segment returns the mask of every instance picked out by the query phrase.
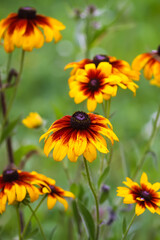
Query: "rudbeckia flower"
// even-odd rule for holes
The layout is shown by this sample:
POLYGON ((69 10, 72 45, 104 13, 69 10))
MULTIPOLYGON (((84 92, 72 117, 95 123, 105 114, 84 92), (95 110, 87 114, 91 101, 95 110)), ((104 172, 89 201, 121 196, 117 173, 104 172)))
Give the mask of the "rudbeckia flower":
POLYGON ((13 51, 15 47, 21 48, 26 51, 32 51, 33 48, 40 48, 43 46, 44 42, 51 42, 54 38, 56 43, 57 42, 61 39, 61 36, 60 31, 64 29, 65 29, 65 27, 62 23, 57 20, 53 18, 44 16, 42 15, 36 14, 36 10, 33 8, 27 7, 23 7, 18 10, 18 13, 13 13, 9 14, 7 18, 0 21, 0 39, 4 37, 4 47, 6 52, 11 52, 13 51))
POLYGON ((31 112, 26 118, 22 120, 22 122, 26 127, 31 128, 36 128, 40 127, 43 123, 43 120, 38 113, 34 112, 36 113, 31 112))
POLYGON ((27 194, 28 193, 30 197, 30 201, 32 202, 38 199, 39 195, 39 191, 37 187, 38 185, 42 184, 42 181, 38 178, 37 178, 35 174, 29 173, 14 169, 6 169, 0 177, 0 213, 1 213, 6 210, 5 209, 6 202, 8 201, 8 204, 13 204, 16 202, 22 202, 25 198, 27 194))
POLYGON ((150 83, 154 85, 160 86, 159 80, 160 78, 160 45, 157 50, 153 50, 152 52, 148 53, 144 53, 139 55, 133 60, 132 67, 134 70, 141 71, 139 70, 143 69, 144 77, 148 80, 152 80, 150 79, 155 78, 150 83))
POLYGON ((75 198, 74 194, 68 191, 66 191, 61 188, 56 186, 55 183, 57 183, 53 179, 45 177, 45 179, 43 175, 39 174, 36 173, 38 177, 44 181, 46 185, 44 187, 43 183, 40 190, 42 194, 47 194, 47 203, 48 209, 52 209, 55 205, 57 201, 58 201, 64 205, 65 210, 69 209, 68 208, 68 204, 65 198, 67 197, 74 198, 75 198))
POLYGON ((81 61, 76 63, 77 62, 70 63, 66 65, 65 69, 73 68, 70 75, 69 82, 70 91, 69 96, 75 98, 75 103, 79 103, 88 98, 87 106, 89 111, 93 111, 96 107, 97 103, 102 103, 103 99, 107 100, 116 95, 118 86, 124 89, 130 89, 136 95, 136 90, 139 86, 132 80, 139 80, 139 72, 132 70, 130 66, 127 62, 122 60, 118 60, 114 57, 109 57, 105 55, 96 55, 92 60, 88 59, 85 59, 81 61))
POLYGON ((117 137, 113 131, 110 121, 102 116, 91 113, 87 113, 79 111, 70 116, 68 115, 60 119, 55 121, 51 126, 46 133, 41 136, 40 139, 41 141, 44 137, 45 139, 44 152, 47 157, 53 148, 53 159, 57 161, 61 161, 67 155, 70 161, 76 162, 78 157, 83 154, 86 159, 90 162, 96 159, 97 154, 96 149, 103 153, 108 153, 106 141, 102 135, 103 135, 110 139, 113 145, 114 140, 118 141, 117 137))
POLYGON ((146 174, 147 173, 143 173, 140 180, 140 186, 138 183, 134 182, 129 178, 126 178, 127 181, 126 182, 122 182, 128 187, 118 187, 117 194, 117 196, 124 197, 124 198, 123 202, 126 204, 131 204, 136 203, 135 213, 138 215, 142 214, 145 210, 146 208, 152 213, 156 213, 160 214, 160 207, 159 209, 160 203, 160 192, 156 192, 160 189, 160 183, 158 182, 152 184, 148 182, 148 178, 146 174))

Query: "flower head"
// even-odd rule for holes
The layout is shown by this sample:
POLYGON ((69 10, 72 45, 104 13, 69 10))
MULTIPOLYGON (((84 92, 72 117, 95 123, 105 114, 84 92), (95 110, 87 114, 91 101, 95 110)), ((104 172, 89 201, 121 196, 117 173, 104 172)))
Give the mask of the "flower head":
POLYGON ((42 181, 36 177, 36 175, 32 173, 24 172, 14 169, 6 169, 0 177, 0 213, 4 212, 5 210, 6 203, 8 200, 8 205, 13 204, 16 202, 22 202, 25 198, 27 194, 30 196, 30 201, 32 202, 38 199, 39 195, 39 191, 37 187, 38 185, 42 184, 42 181))
POLYGON ((96 55, 92 60, 88 59, 85 59, 79 62, 71 63, 66 66, 65 69, 70 68, 74 68, 71 72, 71 76, 69 79, 70 92, 69 93, 70 97, 74 97, 75 103, 79 103, 87 99, 87 106, 89 111, 94 111, 96 107, 97 103, 102 103, 103 99, 107 100, 116 95, 118 86, 124 89, 128 88, 135 94, 138 87, 133 80, 139 80, 139 72, 133 71, 128 63, 122 60, 118 60, 114 57, 109 57, 105 55, 96 55))
POLYGON ((26 118, 22 120, 22 122, 26 127, 31 128, 36 128, 40 127, 43 123, 43 120, 39 114, 35 112, 36 113, 31 112, 26 118))
POLYGON ((69 209, 68 208, 68 204, 65 198, 67 197, 74 198, 75 198, 74 194, 68 191, 66 191, 59 187, 55 185, 55 180, 45 177, 44 179, 44 175, 38 174, 36 172, 37 177, 38 177, 44 181, 46 185, 41 184, 41 188, 40 190, 42 194, 47 194, 47 203, 48 209, 52 209, 55 205, 57 201, 58 201, 64 205, 65 210, 69 209))
POLYGON ((139 55, 133 60, 132 67, 135 70, 139 71, 142 69, 143 69, 144 77, 148 80, 152 80, 149 82, 153 85, 160 86, 160 45, 157 50, 153 50, 152 52, 148 53, 144 53, 139 55), (153 79, 153 80, 150 79, 154 78, 153 79))
POLYGON ((142 214, 145 210, 146 208, 152 213, 156 213, 160 214, 160 207, 159 209, 160 203, 160 192, 156 192, 160 189, 160 183, 154 183, 152 186, 152 184, 148 182, 148 178, 146 174, 147 173, 143 173, 140 180, 140 186, 138 183, 134 182, 129 178, 126 178, 127 181, 126 182, 122 182, 128 187, 118 187, 117 192, 117 196, 124 197, 123 203, 128 204, 136 203, 135 213, 138 215, 142 214))
POLYGON ((55 121, 48 130, 47 132, 40 137, 40 140, 45 138, 44 153, 48 156, 51 150, 53 149, 53 157, 55 161, 60 161, 67 155, 70 161, 76 162, 78 157, 83 154, 86 159, 90 162, 96 159, 96 149, 103 153, 107 153, 108 151, 106 141, 102 136, 103 135, 110 139, 113 145, 114 140, 118 141, 117 137, 112 130, 112 126, 109 120, 99 115, 78 111, 71 116, 67 115, 60 119, 55 121))
POLYGON ((57 20, 53 18, 44 16, 42 15, 36 14, 36 10, 33 8, 27 7, 23 7, 18 10, 18 13, 13 13, 9 14, 7 18, 0 21, 0 39, 4 37, 4 47, 6 52, 11 52, 13 51, 15 47, 21 48, 26 51, 32 51, 33 48, 40 48, 43 46, 44 42, 51 42, 54 38, 56 43, 57 42, 61 39, 61 36, 60 31, 64 29, 65 29, 65 27, 62 23, 57 20), (40 30, 41 28, 43 32, 40 30))

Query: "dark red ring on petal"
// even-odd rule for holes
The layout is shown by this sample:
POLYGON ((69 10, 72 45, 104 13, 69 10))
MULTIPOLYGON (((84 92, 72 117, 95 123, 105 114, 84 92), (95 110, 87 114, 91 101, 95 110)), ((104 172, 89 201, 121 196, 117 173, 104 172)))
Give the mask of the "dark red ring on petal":
POLYGON ((104 62, 109 62, 109 57, 106 55, 97 55, 93 58, 93 62, 97 67, 99 63, 104 62))
POLYGON ((18 170, 12 169, 8 169, 4 171, 3 174, 3 181, 6 182, 11 182, 17 180, 18 180, 19 176, 19 175, 17 171, 18 170))
POLYGON ((24 8, 20 8, 18 11, 18 17, 22 19, 32 19, 36 18, 36 9, 29 7, 22 7, 24 8))

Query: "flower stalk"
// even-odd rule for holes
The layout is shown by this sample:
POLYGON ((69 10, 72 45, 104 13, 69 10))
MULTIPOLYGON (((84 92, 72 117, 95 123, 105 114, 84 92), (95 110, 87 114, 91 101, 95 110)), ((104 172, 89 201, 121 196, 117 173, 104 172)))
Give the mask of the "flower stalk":
POLYGON ((136 215, 135 213, 131 220, 130 225, 129 223, 128 227, 125 232, 122 238, 122 240, 125 240, 130 229, 136 217, 136 215))
POLYGON ((89 171, 89 167, 88 166, 87 161, 84 157, 84 161, 87 177, 88 183, 93 195, 93 196, 95 200, 96 208, 97 223, 96 234, 96 238, 94 239, 98 240, 99 236, 99 229, 100 231, 99 226, 99 220, 100 222, 99 215, 99 207, 98 198, 93 186, 92 183, 89 171))
POLYGON ((139 172, 142 168, 147 154, 149 151, 154 138, 158 129, 157 125, 160 115, 160 106, 159 106, 155 120, 153 125, 153 129, 151 135, 147 144, 145 148, 144 154, 142 156, 135 172, 133 176, 133 179, 137 179, 136 178, 139 172))

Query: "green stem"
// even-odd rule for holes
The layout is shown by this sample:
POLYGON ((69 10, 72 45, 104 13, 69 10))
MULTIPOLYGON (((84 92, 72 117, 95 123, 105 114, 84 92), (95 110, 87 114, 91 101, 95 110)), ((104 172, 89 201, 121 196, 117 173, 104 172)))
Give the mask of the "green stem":
POLYGON ((26 51, 22 50, 21 60, 20 63, 20 67, 18 75, 16 79, 14 88, 12 96, 8 106, 7 112, 4 120, 3 125, 4 126, 8 119, 8 116, 12 107, 17 91, 18 86, 19 84, 23 69, 24 61, 25 52, 26 51))
POLYGON ((12 58, 12 52, 8 54, 8 60, 7 62, 6 73, 8 79, 8 76, 10 69, 12 58))
POLYGON ((160 116, 160 107, 159 105, 159 109, 158 109, 156 117, 153 125, 153 129, 151 135, 147 144, 145 148, 144 153, 141 158, 136 170, 133 176, 133 178, 134 180, 137 176, 139 172, 143 166, 145 159, 147 154, 150 149, 151 145, 156 134, 158 128, 157 127, 158 120, 160 116))
POLYGON ((89 186, 91 190, 95 200, 96 207, 97 223, 96 236, 96 240, 98 240, 99 236, 99 205, 97 196, 91 181, 91 179, 88 166, 86 159, 84 157, 84 161, 87 177, 89 186))
POLYGON ((41 234, 44 240, 46 240, 46 238, 43 231, 42 227, 38 218, 36 214, 35 213, 35 212, 29 204, 27 206, 29 207, 31 211, 37 222, 38 223, 41 234))
MULTIPOLYGON (((33 215, 33 211, 26 225, 25 226, 25 227, 22 234, 22 240, 24 238, 26 231, 28 228, 30 222, 34 214, 33 215)), ((37 206, 34 211, 35 214, 45 199, 47 195, 45 195, 41 200, 37 206)))
POLYGON ((129 223, 128 227, 125 232, 122 238, 122 240, 125 240, 130 229, 135 219, 136 215, 135 213, 133 217, 131 220, 130 225, 129 223))
POLYGON ((86 35, 85 33, 86 39, 86 45, 85 58, 89 58, 90 52, 90 37, 89 33, 90 29, 90 18, 89 15, 86 19, 86 35))
POLYGON ((19 210, 19 206, 16 206, 16 210, 18 223, 19 236, 19 240, 22 240, 21 231, 21 223, 19 210))

